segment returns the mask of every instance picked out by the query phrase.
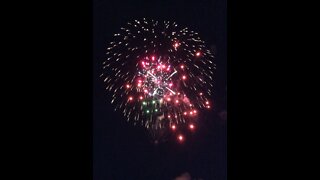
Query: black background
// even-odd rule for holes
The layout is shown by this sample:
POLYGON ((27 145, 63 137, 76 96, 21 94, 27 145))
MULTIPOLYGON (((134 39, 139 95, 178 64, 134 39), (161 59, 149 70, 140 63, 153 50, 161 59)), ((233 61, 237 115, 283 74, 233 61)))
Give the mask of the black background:
MULTIPOLYGON (((94 170, 93 145, 93 100, 103 95, 94 91, 95 74, 93 60, 100 61, 104 41, 109 39, 109 31, 117 30, 121 23, 134 17, 121 16, 121 8, 127 11, 130 7, 143 6, 143 2, 133 1, 123 7, 116 7, 123 2, 110 0, 107 5, 110 22, 105 22, 111 27, 102 27, 98 35, 104 36, 100 45, 92 46, 95 41, 93 35, 95 8, 91 1, 71 1, 21 2, 15 1, 11 4, 3 6, 6 10, 2 27, 5 56, 2 61, 3 92, 4 113, 1 120, 6 131, 4 137, 9 143, 3 145, 3 155, 10 161, 3 160, 5 167, 12 167, 12 171, 6 171, 10 177, 41 179, 92 179, 94 170), (111 16, 114 12, 118 16, 111 16)), ((308 47, 309 43, 299 43, 299 39, 307 38, 310 28, 304 23, 311 19, 303 17, 303 8, 300 3, 294 8, 290 7, 293 3, 242 1, 228 0, 227 11, 227 28, 223 25, 225 16, 206 17, 224 10, 211 11, 209 7, 217 8, 219 3, 197 1, 189 4, 185 2, 175 1, 166 6, 171 13, 160 17, 161 11, 151 2, 145 6, 154 7, 141 12, 136 12, 136 18, 148 15, 168 19, 175 15, 173 10, 179 6, 177 16, 172 19, 199 32, 202 38, 215 45, 219 53, 227 44, 227 50, 221 59, 228 58, 227 72, 228 84, 227 163, 228 179, 271 179, 280 178, 287 179, 289 175, 296 177, 308 163, 297 163, 301 159, 306 159, 307 154, 297 149, 308 149, 306 143, 307 138, 303 138, 305 126, 310 126, 309 122, 316 118, 308 118, 310 104, 301 102, 309 92, 296 92, 298 88, 310 90, 310 83, 299 76, 304 74, 303 66, 308 53, 298 56, 304 47, 308 47), (198 14, 198 9, 184 15, 182 11, 190 6, 207 9, 198 14), (227 31, 227 43, 223 44, 225 31, 227 31), (299 31, 306 28, 308 32, 299 31)), ((176 169, 169 169, 165 175, 159 171, 149 171, 145 176, 162 175, 170 178, 187 169, 193 176, 215 178, 224 177, 224 171, 218 172, 214 170, 193 168, 185 163, 176 169)), ((103 177, 107 179, 115 177, 118 173, 122 173, 120 179, 131 175, 143 178, 143 170, 137 168, 129 169, 135 165, 131 160, 131 165, 124 166, 123 174, 120 165, 112 166, 108 163, 105 167, 115 168, 112 173, 98 173, 97 178, 103 177)), ((124 155, 141 162, 142 150, 140 156, 124 155)), ((119 135, 119 139, 122 144, 127 141, 127 136, 119 135)), ((118 120, 119 124, 114 128, 130 128, 118 120)), ((139 140, 147 137, 143 132, 135 135, 139 140)), ((183 154, 192 148, 181 148, 176 152, 183 154)), ((109 155, 116 163, 116 158, 120 157, 121 150, 117 156, 109 155)), ((118 139, 109 137, 109 143, 115 143, 118 139)), ((310 173, 303 173, 303 180, 310 173)), ((225 81, 221 79, 220 84, 225 85, 225 81)), ((213 167, 210 161, 206 166, 213 167)), ((146 165, 151 162, 145 159, 146 165)), ((217 94, 223 92, 217 89, 217 94)), ((100 112, 105 110, 102 106, 100 112)), ((121 162, 126 162, 124 157, 121 162)), ((164 158, 163 163, 168 161, 164 158)))

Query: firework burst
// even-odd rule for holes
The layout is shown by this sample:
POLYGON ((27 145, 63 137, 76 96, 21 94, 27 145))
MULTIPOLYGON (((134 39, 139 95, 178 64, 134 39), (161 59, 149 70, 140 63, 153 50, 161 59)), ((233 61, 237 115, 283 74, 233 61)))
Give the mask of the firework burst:
MULTIPOLYGON (((213 60, 213 53, 205 47, 205 42, 201 40, 197 33, 186 28, 181 28, 174 22, 165 21, 163 22, 143 19, 142 21, 135 20, 126 24, 126 26, 121 28, 121 32, 114 34, 115 40, 108 45, 107 50, 107 59, 103 63, 103 72, 101 75, 106 85, 106 90, 113 92, 111 103, 115 105, 115 110, 121 110, 128 121, 132 121, 149 129, 161 129, 166 128, 176 132, 180 124, 188 124, 190 130, 194 130, 199 110, 206 108, 211 108, 212 104, 209 99, 212 94, 213 82, 213 71, 215 67, 213 60)), ((181 134, 179 139, 182 140, 181 134)))

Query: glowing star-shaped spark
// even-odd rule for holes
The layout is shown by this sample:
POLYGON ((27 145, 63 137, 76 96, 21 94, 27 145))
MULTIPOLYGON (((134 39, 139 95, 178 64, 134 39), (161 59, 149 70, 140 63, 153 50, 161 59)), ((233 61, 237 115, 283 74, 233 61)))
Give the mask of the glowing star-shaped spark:
POLYGON ((179 135, 178 138, 178 139, 181 143, 184 139, 183 135, 179 135))

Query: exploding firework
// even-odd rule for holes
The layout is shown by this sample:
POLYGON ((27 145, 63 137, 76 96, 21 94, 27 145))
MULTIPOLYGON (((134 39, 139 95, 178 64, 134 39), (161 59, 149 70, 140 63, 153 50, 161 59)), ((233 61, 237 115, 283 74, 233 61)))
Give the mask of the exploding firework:
MULTIPOLYGON (((103 63, 103 72, 101 76, 106 84, 106 90, 113 92, 111 103, 115 105, 115 110, 121 110, 128 121, 132 121, 136 124, 140 124, 149 129, 161 129, 166 128, 176 132, 180 124, 188 124, 190 130, 194 130, 198 115, 200 109, 211 108, 210 96, 212 95, 213 81, 213 71, 215 68, 213 61, 213 54, 205 45, 196 32, 192 31, 187 28, 181 28, 174 22, 165 21, 163 22, 143 19, 142 21, 135 20, 126 24, 126 26, 121 28, 121 32, 114 35, 115 40, 111 42, 107 50, 107 59, 103 63)), ((181 134, 179 140, 183 140, 181 134)))

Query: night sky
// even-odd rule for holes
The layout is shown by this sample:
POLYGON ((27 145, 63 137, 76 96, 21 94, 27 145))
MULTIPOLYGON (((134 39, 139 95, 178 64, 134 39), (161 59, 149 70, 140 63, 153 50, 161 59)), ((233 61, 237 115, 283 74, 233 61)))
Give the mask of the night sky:
POLYGON ((221 114, 226 113, 227 72, 226 68, 227 62, 226 49, 227 35, 226 22, 226 0, 213 0, 209 1, 197 0, 192 3, 176 0, 171 2, 167 1, 160 1, 156 3, 151 1, 137 1, 125 2, 121 0, 94 0, 93 14, 93 68, 93 114, 93 174, 94 180, 108 180, 137 179, 160 180, 173 179, 183 173, 188 171, 193 178, 201 178, 205 180, 227 180, 227 129, 226 116, 221 114), (207 46, 215 51, 215 62, 218 68, 215 72, 214 95, 212 99, 215 107, 208 113, 204 113, 201 118, 202 122, 195 133, 182 144, 178 143, 175 139, 170 139, 166 142, 158 145, 154 145, 150 136, 144 128, 128 123, 121 113, 113 111, 114 107, 110 103, 112 93, 106 92, 103 82, 99 77, 101 70, 101 65, 106 56, 106 46, 112 40, 113 34, 118 32, 121 26, 127 22, 136 19, 140 19, 144 17, 148 19, 175 21, 179 25, 184 26, 199 33, 201 39, 205 41, 207 46))

